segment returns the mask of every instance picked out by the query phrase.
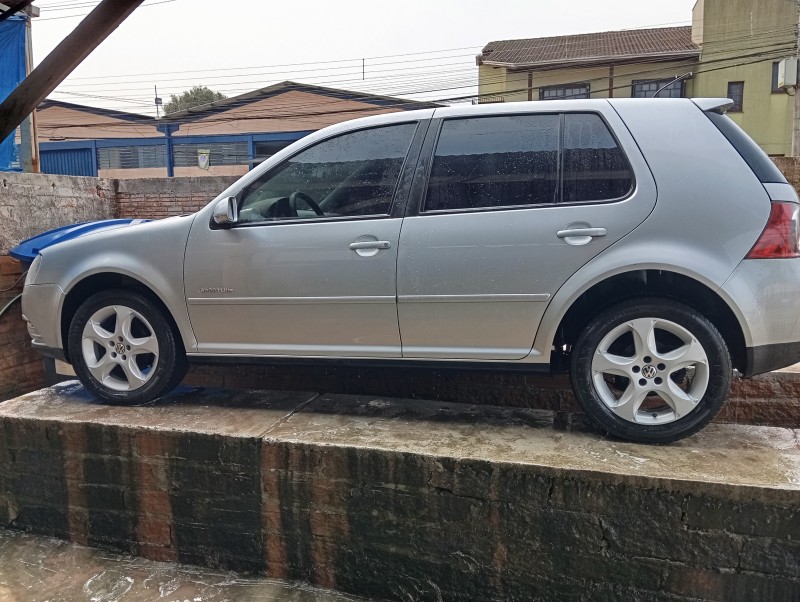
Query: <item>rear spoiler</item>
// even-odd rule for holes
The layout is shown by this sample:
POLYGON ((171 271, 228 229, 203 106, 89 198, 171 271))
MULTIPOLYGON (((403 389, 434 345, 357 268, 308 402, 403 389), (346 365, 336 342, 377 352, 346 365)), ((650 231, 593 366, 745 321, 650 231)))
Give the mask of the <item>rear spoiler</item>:
POLYGON ((734 105, 734 101, 726 98, 696 98, 691 100, 703 111, 723 114, 734 105))

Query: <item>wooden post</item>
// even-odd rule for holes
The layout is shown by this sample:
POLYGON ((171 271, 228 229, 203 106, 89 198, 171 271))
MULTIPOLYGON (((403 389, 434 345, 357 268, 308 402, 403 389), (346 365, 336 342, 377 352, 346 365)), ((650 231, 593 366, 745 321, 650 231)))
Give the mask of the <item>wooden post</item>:
MULTIPOLYGON (((40 167, 38 135, 36 116, 36 110, 34 109, 29 116, 25 118, 21 125, 20 130, 21 151, 20 155, 21 165, 23 172, 32 173, 40 173, 40 167)), ((33 67, 31 18, 26 20, 26 52, 25 56, 26 70, 26 76, 30 74, 33 67)))
POLYGON ((102 0, 94 9, 30 74, 0 105, 0 140, 6 139, 16 128, 39 104, 51 92, 121 23, 141 4, 144 0, 102 0))

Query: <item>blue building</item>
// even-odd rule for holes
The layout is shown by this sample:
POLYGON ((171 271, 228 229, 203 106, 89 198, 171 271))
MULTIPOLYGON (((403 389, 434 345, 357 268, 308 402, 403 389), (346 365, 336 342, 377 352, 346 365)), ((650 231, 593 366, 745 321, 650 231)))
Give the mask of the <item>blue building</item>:
POLYGON ((152 117, 52 100, 43 101, 37 112, 41 167, 45 173, 123 178, 243 174, 255 164, 309 133, 332 124, 362 116, 440 106, 436 104, 342 90, 286 81, 237 96, 169 115, 159 120, 152 117), (205 170, 205 157, 211 158, 205 170))

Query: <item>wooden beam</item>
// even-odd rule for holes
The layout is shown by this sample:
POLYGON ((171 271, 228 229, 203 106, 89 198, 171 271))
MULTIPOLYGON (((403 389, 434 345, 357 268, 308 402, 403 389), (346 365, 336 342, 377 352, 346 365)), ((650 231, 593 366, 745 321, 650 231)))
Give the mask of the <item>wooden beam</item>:
POLYGON ((102 0, 86 17, 20 84, 0 105, 0 140, 4 140, 76 67, 141 4, 144 0, 102 0))
MULTIPOLYGON (((30 17, 34 18, 38 18, 40 15, 40 8, 30 5, 29 5, 21 10, 30 17)), ((5 12, 12 8, 15 3, 0 3, 0 12, 5 12)))

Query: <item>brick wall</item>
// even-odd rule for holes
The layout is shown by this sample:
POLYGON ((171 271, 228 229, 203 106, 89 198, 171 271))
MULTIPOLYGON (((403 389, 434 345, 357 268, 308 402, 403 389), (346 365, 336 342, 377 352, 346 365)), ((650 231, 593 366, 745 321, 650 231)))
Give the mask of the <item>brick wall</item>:
POLYGON ((800 192, 800 157, 773 157, 772 160, 784 174, 789 182, 800 192))
MULTIPOLYGON (((44 386, 44 374, 41 356, 32 350, 26 326, 22 318, 19 299, 12 304, 0 319, 0 401, 18 396, 44 386)), ((7 256, 0 256, 0 310, 4 307, 21 292, 23 283, 21 279, 22 271, 19 263, 7 256)))
POLYGON ((141 218, 158 219, 178 215, 185 215, 197 211, 239 178, 234 176, 218 176, 212 177, 149 178, 143 179, 121 179, 117 181, 115 201, 116 207, 116 216, 122 218, 141 218))

